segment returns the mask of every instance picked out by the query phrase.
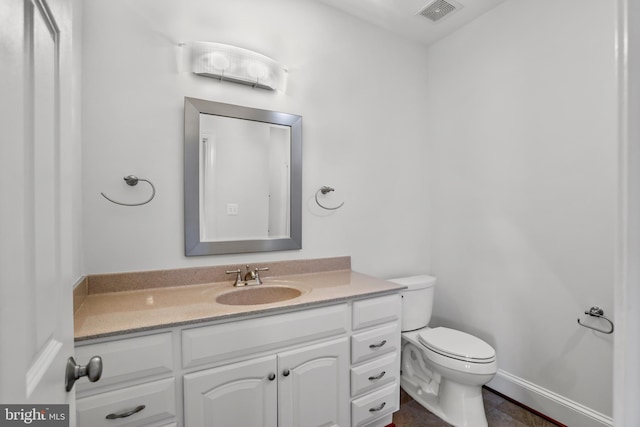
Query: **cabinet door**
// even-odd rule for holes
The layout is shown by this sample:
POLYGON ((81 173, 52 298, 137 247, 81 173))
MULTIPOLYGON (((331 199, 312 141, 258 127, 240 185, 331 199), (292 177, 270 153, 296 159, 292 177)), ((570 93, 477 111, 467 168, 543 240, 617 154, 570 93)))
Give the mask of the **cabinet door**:
POLYGON ((298 349, 278 354, 278 401, 279 427, 328 427, 333 426, 348 427, 350 422, 349 411, 349 351, 347 337, 327 342, 308 346, 298 349))
POLYGON ((191 427, 277 427, 277 411, 276 356, 272 355, 190 374, 184 376, 185 425, 191 427))

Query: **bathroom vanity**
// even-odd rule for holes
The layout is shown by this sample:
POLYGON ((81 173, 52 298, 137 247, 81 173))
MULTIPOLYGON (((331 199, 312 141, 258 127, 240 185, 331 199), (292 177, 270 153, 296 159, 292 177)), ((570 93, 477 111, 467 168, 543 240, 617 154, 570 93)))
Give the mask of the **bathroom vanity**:
POLYGON ((401 286, 346 270, 270 278, 260 286, 273 287, 294 286, 302 291, 298 297, 266 304, 223 305, 216 302, 219 296, 239 291, 226 282, 89 295, 76 312, 76 359, 83 364, 95 355, 102 356, 104 369, 101 379, 93 384, 82 378, 77 384, 77 425, 82 426, 264 426, 275 427, 332 425, 341 426, 384 426, 390 422, 390 415, 399 408, 399 387, 401 286))

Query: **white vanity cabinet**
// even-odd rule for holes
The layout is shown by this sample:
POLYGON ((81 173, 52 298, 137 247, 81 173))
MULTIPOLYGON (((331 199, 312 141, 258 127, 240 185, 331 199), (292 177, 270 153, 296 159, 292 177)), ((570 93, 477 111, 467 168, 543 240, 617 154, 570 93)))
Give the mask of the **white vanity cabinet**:
POLYGON ((224 427, 229 426, 260 427, 349 426, 348 388, 347 377, 349 367, 348 358, 348 338, 344 337, 338 339, 311 345, 269 356, 259 358, 185 375, 184 380, 185 410, 185 425, 191 427, 224 427))
POLYGON ((90 383, 83 379, 77 382, 77 397, 76 410, 78 427, 127 426, 163 426, 175 421, 177 407, 172 336, 171 331, 138 337, 114 340, 77 346, 75 352, 78 360, 86 361, 96 354, 103 358, 103 376, 97 383, 90 383))
POLYGON ((388 294, 383 296, 272 314, 247 316, 198 324, 191 324, 131 335, 79 342, 76 348, 76 359, 84 361, 97 354, 103 358, 103 378, 94 384, 83 379, 77 383, 77 427, 126 426, 235 427, 304 427, 325 426, 348 427, 379 427, 390 423, 391 414, 399 408, 400 295, 388 294))
POLYGON ((401 298, 399 294, 385 296, 355 301, 352 308, 351 363, 350 377, 351 387, 351 427, 372 426, 384 426, 390 422, 391 414, 399 409, 399 389, 401 326, 401 298))
POLYGON ((336 305, 282 314, 184 330, 182 334, 183 366, 188 369, 198 367, 198 371, 184 375, 184 411, 185 427, 223 427, 235 425, 246 427, 277 426, 281 427, 334 426, 349 426, 348 378, 349 362, 349 306, 345 303, 336 305), (200 369, 207 365, 214 365, 212 369, 200 369))

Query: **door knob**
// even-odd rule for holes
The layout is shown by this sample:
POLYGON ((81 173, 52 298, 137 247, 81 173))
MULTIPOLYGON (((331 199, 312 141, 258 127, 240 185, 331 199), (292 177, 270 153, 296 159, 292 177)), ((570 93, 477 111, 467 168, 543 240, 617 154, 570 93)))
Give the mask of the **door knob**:
POLYGON ((73 357, 68 358, 66 367, 65 384, 65 388, 68 393, 74 386, 75 381, 82 377, 87 376, 90 382, 97 382, 101 377, 103 366, 101 356, 95 356, 90 359, 88 364, 83 366, 76 363, 73 357))

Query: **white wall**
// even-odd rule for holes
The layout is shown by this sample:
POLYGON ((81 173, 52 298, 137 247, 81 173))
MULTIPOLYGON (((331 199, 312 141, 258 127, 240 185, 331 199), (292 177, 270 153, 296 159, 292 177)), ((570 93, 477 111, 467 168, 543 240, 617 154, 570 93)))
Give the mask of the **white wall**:
MULTIPOLYGON (((500 369, 504 371, 494 386, 517 398, 514 379, 540 392, 557 393, 569 406, 577 402, 576 410, 612 415, 612 336, 590 332, 575 323, 591 305, 600 305, 608 316, 613 316, 614 238, 616 211, 616 135, 615 4, 601 0, 510 0, 429 49, 427 75, 429 105, 427 126, 430 148, 427 165, 433 206, 431 232, 432 273, 437 276, 435 322, 473 332, 496 347, 500 369)), ((520 396, 526 403, 552 416, 555 412, 542 397, 520 396)), ((569 425, 587 425, 570 421, 569 425)))
POLYGON ((424 47, 400 39, 311 0, 232 1, 212 0, 129 0, 125 2, 90 0, 84 2, 83 100, 85 269, 87 274, 234 263, 240 264, 273 260, 352 255, 353 269, 384 277, 422 271, 428 266, 426 200, 422 185, 426 181, 424 112, 426 108, 424 73, 426 66, 424 47), (303 115, 303 249, 299 251, 187 258, 183 254, 183 100, 187 96, 303 115), (185 66, 177 42, 210 41, 232 44, 264 53, 286 65, 290 69, 286 94, 264 91, 193 75, 185 66), (158 189, 156 197, 149 205, 133 208, 117 206, 100 197, 100 191, 120 200, 137 201, 147 197, 149 189, 144 184, 130 189, 121 179, 130 173, 152 180, 158 189), (313 196, 323 184, 336 188, 336 202, 346 202, 343 208, 331 214, 316 207, 313 196))

